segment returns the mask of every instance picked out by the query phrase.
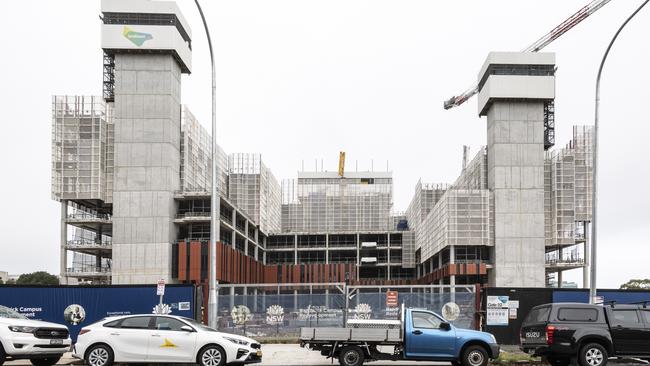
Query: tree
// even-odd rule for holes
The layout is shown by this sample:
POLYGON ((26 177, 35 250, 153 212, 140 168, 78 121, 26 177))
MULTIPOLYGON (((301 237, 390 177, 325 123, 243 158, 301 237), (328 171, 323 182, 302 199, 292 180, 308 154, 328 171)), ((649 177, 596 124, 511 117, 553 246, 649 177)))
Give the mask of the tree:
POLYGON ((620 289, 650 289, 650 279, 632 279, 620 286, 620 289))
POLYGON ((38 271, 32 273, 24 274, 20 275, 16 283, 18 285, 58 285, 59 281, 58 277, 43 271, 38 271))
POLYGON ((3 284, 4 284, 4 282, 0 277, 0 285, 3 284))

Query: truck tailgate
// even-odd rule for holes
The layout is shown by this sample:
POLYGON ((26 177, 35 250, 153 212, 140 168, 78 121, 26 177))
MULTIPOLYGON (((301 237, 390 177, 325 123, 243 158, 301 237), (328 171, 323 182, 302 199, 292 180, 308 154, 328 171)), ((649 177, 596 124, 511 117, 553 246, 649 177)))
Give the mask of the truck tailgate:
POLYGON ((397 329, 348 328, 320 327, 307 327, 301 328, 300 339, 303 341, 362 341, 385 342, 401 342, 401 331, 397 329))

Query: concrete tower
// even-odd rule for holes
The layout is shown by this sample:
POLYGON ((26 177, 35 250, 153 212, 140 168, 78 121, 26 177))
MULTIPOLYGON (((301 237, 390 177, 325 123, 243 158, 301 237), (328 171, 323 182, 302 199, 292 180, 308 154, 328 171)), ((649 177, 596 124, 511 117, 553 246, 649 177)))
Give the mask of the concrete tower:
POLYGON ((114 119, 115 129, 114 144, 115 154, 113 208, 113 257, 112 284, 152 283, 161 278, 171 281, 171 244, 177 239, 173 220, 175 213, 174 192, 180 189, 181 73, 191 73, 191 31, 175 2, 140 0, 102 0, 102 47, 104 51, 104 99, 114 102, 114 119))
POLYGON ((495 224, 493 239, 494 246, 492 257, 494 268, 490 273, 489 282, 491 286, 516 286, 545 287, 544 166, 544 150, 552 145, 553 102, 555 94, 555 56, 551 53, 510 53, 494 52, 489 54, 478 76, 479 84, 478 110, 480 116, 487 116, 488 187, 494 200, 492 219, 495 224))

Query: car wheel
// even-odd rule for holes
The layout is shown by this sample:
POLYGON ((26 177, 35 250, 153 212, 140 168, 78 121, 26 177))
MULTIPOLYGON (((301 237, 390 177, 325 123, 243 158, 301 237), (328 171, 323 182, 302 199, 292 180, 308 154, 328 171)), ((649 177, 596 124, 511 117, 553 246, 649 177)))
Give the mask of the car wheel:
POLYGON ((6 359, 6 357, 2 346, 0 343, 0 366, 2 366, 6 359))
POLYGON ((54 365, 59 361, 61 357, 59 356, 60 357, 56 357, 40 358, 30 359, 30 362, 35 366, 50 366, 54 365))
POLYGON ((579 362, 581 366, 606 366, 608 359, 608 355, 606 349, 601 345, 597 343, 589 343, 581 348, 579 355, 579 362))
POLYGON ((484 347, 478 346, 470 346, 464 351, 461 362, 463 366, 487 366, 489 358, 488 354, 484 347))
POLYGON ((89 366, 112 366, 114 359, 114 355, 112 349, 106 345, 100 344, 92 347, 87 351, 85 359, 85 363, 89 366))
POLYGON ((226 356, 225 352, 221 347, 212 345, 204 348, 199 354, 198 359, 198 364, 202 366, 221 366, 225 365, 226 361, 226 356))
POLYGON ((362 349, 356 346, 349 346, 341 349, 339 356, 339 362, 341 366, 362 366, 365 357, 362 349))

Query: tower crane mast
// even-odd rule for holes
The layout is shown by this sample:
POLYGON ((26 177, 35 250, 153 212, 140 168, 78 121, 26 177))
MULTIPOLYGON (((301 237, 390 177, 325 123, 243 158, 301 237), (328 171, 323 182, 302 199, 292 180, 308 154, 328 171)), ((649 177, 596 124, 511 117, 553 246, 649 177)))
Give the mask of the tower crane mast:
MULTIPOLYGON (((538 52, 557 39, 598 10, 611 1, 612 0, 593 0, 561 23, 548 33, 543 36, 526 48, 521 52, 538 52)), ((447 110, 460 105, 476 94, 478 93, 478 84, 474 84, 473 86, 459 95, 455 96, 444 102, 444 109, 447 110)))

